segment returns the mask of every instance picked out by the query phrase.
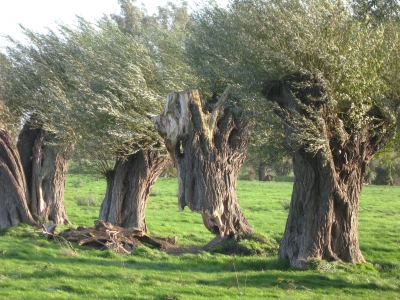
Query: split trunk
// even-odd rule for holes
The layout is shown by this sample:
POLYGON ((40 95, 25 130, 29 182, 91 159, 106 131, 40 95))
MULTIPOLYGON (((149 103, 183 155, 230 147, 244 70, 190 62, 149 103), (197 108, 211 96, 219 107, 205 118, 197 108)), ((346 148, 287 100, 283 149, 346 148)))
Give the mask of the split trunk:
POLYGON ((0 228, 4 228, 12 226, 16 226, 21 222, 33 225, 35 222, 30 212, 28 205, 28 201, 29 197, 28 193, 23 169, 20 160, 19 154, 12 138, 5 130, 0 129, 0 228))
POLYGON ((70 224, 67 215, 64 202, 64 193, 68 163, 67 155, 70 150, 70 146, 60 144, 56 137, 52 134, 41 128, 32 127, 28 121, 23 128, 19 136, 17 147, 20 154, 30 197, 29 206, 32 215, 36 218, 44 220, 50 220, 57 224, 70 224))
POLYGON ((247 123, 242 117, 241 110, 237 107, 229 93, 225 93, 218 102, 208 101, 208 111, 203 111, 199 90, 188 90, 168 95, 166 107, 162 114, 156 117, 155 124, 157 130, 164 139, 165 144, 178 170, 179 189, 178 194, 179 207, 183 209, 186 205, 192 210, 202 214, 204 224, 209 231, 222 237, 236 235, 239 231, 247 234, 252 232, 252 228, 245 218, 239 206, 236 194, 236 184, 240 167, 245 159, 249 140, 247 123))

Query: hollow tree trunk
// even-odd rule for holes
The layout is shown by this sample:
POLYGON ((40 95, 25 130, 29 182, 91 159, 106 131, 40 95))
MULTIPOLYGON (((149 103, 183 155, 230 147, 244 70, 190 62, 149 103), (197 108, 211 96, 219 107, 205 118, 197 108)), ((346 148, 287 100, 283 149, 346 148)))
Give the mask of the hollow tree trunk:
POLYGON ((70 150, 68 145, 60 145, 54 135, 41 128, 32 128, 28 121, 24 126, 19 136, 18 143, 18 149, 20 154, 30 196, 29 208, 33 216, 46 220, 50 220, 57 224, 70 224, 67 215, 64 202, 64 192, 68 165, 67 152, 70 150))
MULTIPOLYGON (((283 238, 282 238, 278 255, 278 259, 289 259, 292 266, 304 268, 310 259, 319 259, 352 263, 365 262, 359 246, 358 235, 358 206, 363 184, 363 180, 370 160, 385 142, 389 131, 379 127, 386 126, 381 120, 380 113, 373 109, 369 112, 372 124, 367 124, 358 130, 346 131, 339 116, 330 110, 330 106, 322 100, 316 100, 319 93, 312 94, 314 101, 310 101, 306 89, 298 89, 290 84, 278 83, 278 86, 268 89, 267 98, 277 103, 280 107, 277 111, 278 115, 284 120, 286 143, 293 153, 293 167, 295 178, 289 213, 283 238), (298 130, 292 121, 295 116, 302 115, 315 122, 314 115, 322 116, 323 124, 319 124, 316 134, 319 141, 325 141, 317 152, 309 152, 309 145, 302 144, 298 145, 293 133, 298 130), (375 132, 370 129, 374 128, 375 132)), ((319 90, 317 86, 312 86, 318 81, 312 80, 310 89, 312 93, 319 90)))
POLYGON ((160 116, 156 117, 155 124, 157 130, 164 139, 167 148, 178 170, 179 192, 179 206, 182 210, 187 205, 191 210, 201 213, 206 228, 213 233, 222 236, 231 236, 239 232, 249 233, 253 230, 245 218, 239 206, 236 194, 236 184, 240 167, 245 159, 247 147, 249 141, 248 136, 247 124, 242 117, 240 109, 232 102, 228 102, 232 97, 226 92, 221 98, 211 109, 211 114, 203 111, 198 90, 189 90, 183 92, 168 94, 165 110, 160 116))
POLYGON ((22 222, 34 225, 35 223, 29 210, 28 203, 29 196, 27 190, 24 174, 17 149, 10 135, 4 130, 0 128, 0 228, 4 228, 17 225, 22 222))
POLYGON ((107 184, 106 194, 100 209, 99 219, 126 228, 134 228, 148 233, 145 217, 145 212, 147 201, 153 185, 169 161, 169 157, 161 156, 157 152, 146 150, 141 150, 123 159, 118 159, 113 170, 106 174, 107 184))

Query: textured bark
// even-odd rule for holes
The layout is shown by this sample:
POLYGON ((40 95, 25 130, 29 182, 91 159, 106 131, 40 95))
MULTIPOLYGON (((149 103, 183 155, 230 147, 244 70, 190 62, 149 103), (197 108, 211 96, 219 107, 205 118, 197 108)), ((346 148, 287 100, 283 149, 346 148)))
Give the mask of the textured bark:
POLYGON ((239 206, 236 194, 236 183, 240 167, 245 159, 248 142, 248 135, 247 124, 242 118, 240 109, 231 101, 229 93, 225 93, 218 102, 213 104, 207 109, 210 113, 203 111, 198 90, 189 90, 183 92, 168 94, 165 111, 155 119, 155 126, 159 133, 164 139, 167 148, 178 170, 179 189, 178 196, 180 210, 187 206, 192 210, 202 214, 204 224, 208 230, 221 236, 234 235, 240 231, 244 233, 251 233, 253 229, 246 220, 239 206))
POLYGON ((118 159, 113 170, 106 174, 107 184, 106 194, 100 209, 99 219, 117 226, 128 228, 133 228, 141 231, 148 232, 145 217, 145 212, 147 201, 153 185, 169 161, 168 157, 160 156, 157 152, 145 150, 141 150, 136 153, 127 157, 126 159, 118 159))
POLYGON ((286 134, 286 143, 293 153, 293 165, 295 178, 289 214, 284 234, 280 244, 278 259, 289 259, 292 266, 304 268, 310 259, 323 259, 329 261, 334 261, 356 263, 365 261, 360 250, 357 231, 358 225, 358 206, 363 184, 363 180, 369 161, 384 143, 389 133, 389 130, 381 130, 382 134, 373 133, 371 128, 379 132, 385 124, 379 120, 379 112, 375 111, 370 112, 376 119, 371 118, 372 122, 377 122, 350 133, 343 131, 339 134, 341 121, 338 115, 330 111, 330 106, 322 101, 315 101, 319 93, 318 87, 310 86, 314 102, 310 102, 306 91, 285 83, 277 83, 274 88, 270 88, 266 96, 280 106, 278 113, 284 121, 286 134), (323 117, 324 123, 318 134, 327 144, 316 153, 307 152, 306 145, 295 146, 297 141, 292 140, 294 128, 290 120, 294 112, 302 115, 312 120, 312 112, 323 117))
POLYGON ((30 196, 29 208, 33 216, 46 220, 50 220, 57 224, 70 224, 67 215, 64 202, 64 193, 68 162, 66 155, 69 150, 67 146, 58 144, 54 135, 40 128, 32 128, 27 122, 19 135, 18 146, 18 150, 20 154, 30 196))
POLYGON ((4 130, 0 129, 0 228, 4 228, 17 225, 22 222, 33 225, 35 223, 29 210, 28 203, 29 196, 27 190, 24 174, 17 149, 10 135, 4 130))

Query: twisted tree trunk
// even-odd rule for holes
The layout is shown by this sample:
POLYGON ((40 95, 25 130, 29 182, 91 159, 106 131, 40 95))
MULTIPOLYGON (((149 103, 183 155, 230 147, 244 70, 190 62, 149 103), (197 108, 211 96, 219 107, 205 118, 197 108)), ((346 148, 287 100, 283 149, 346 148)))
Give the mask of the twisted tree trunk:
POLYGON ((277 113, 283 119, 286 133, 286 144, 293 153, 293 166, 295 178, 289 214, 284 235, 280 244, 279 259, 289 259, 292 266, 304 268, 310 259, 320 259, 352 263, 365 262, 359 246, 358 235, 358 206, 363 184, 363 180, 370 160, 385 142, 390 134, 381 112, 374 107, 368 112, 370 123, 357 130, 343 128, 343 122, 337 114, 332 111, 325 98, 321 97, 321 88, 317 80, 310 79, 306 89, 297 83, 293 84, 286 82, 274 82, 265 93, 267 98, 278 104, 277 113), (295 134, 302 134, 301 123, 305 118, 314 123, 319 122, 314 133, 315 138, 308 144, 299 144, 295 134), (311 143, 321 143, 318 151, 314 152, 309 150, 311 143))
POLYGON ((148 232, 145 216, 145 212, 147 201, 153 185, 169 161, 168 157, 161 156, 156 152, 148 150, 141 150, 123 159, 118 159, 113 170, 106 174, 107 184, 106 194, 100 209, 99 219, 125 228, 134 228, 141 231, 148 232))
POLYGON ((29 210, 28 203, 29 196, 26 185, 25 177, 18 152, 14 142, 10 135, 4 130, 0 128, 0 228, 4 228, 17 225, 22 222, 34 225, 35 223, 29 210))
POLYGON ((20 154, 30 196, 29 207, 32 215, 43 220, 50 220, 57 224, 70 224, 67 215, 64 202, 64 193, 68 163, 67 154, 70 150, 68 145, 61 145, 53 134, 49 133, 44 129, 32 127, 28 121, 20 133, 17 146, 20 154))
POLYGON ((245 218, 239 206, 236 194, 236 184, 240 167, 245 159, 249 139, 247 130, 248 126, 242 117, 241 111, 231 100, 229 93, 224 93, 220 100, 210 108, 211 113, 204 112, 202 107, 199 90, 190 90, 168 95, 166 107, 162 114, 156 117, 155 122, 156 129, 164 139, 167 148, 178 170, 179 190, 178 195, 179 206, 182 210, 186 205, 192 210, 202 214, 204 224, 209 231, 220 236, 231 236, 236 234, 240 231, 247 234, 253 232, 252 228, 245 218))
POLYGON ((290 209, 285 231, 279 250, 279 259, 289 259, 292 265, 302 268, 306 266, 308 260, 315 258, 331 261, 351 262, 352 263, 365 262, 359 247, 358 234, 358 204, 363 182, 363 177, 369 158, 360 156, 359 158, 353 157, 351 162, 346 165, 346 170, 337 171, 333 156, 327 164, 325 154, 319 153, 315 155, 307 153, 300 149, 293 154, 295 180, 290 209))

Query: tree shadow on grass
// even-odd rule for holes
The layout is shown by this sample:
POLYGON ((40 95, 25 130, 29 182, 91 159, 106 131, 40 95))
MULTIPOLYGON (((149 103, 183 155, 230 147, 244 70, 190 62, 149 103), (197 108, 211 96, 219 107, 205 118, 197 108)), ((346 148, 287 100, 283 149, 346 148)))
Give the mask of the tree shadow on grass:
MULTIPOLYGON (((142 248, 135 254, 128 256, 119 255, 109 250, 104 251, 94 250, 90 248, 79 248, 78 256, 63 256, 60 251, 69 249, 56 244, 49 244, 44 241, 42 246, 38 246, 37 240, 21 239, 24 247, 15 246, 13 250, 0 256, 0 266, 3 259, 10 260, 16 260, 15 264, 21 266, 19 273, 22 279, 40 278, 41 279, 68 278, 72 277, 76 280, 110 281, 121 280, 121 270, 130 274, 147 274, 142 271, 158 272, 177 273, 190 279, 197 284, 207 286, 230 287, 235 284, 235 280, 245 281, 250 286, 257 287, 307 290, 332 288, 337 289, 353 289, 398 292, 400 287, 371 283, 351 282, 345 279, 346 275, 354 274, 355 269, 350 266, 333 273, 321 274, 321 270, 313 270, 303 271, 291 268, 287 261, 277 262, 275 257, 250 256, 246 257, 237 257, 219 254, 211 254, 207 252, 200 252, 196 254, 185 254, 174 256, 152 249, 142 248), (38 267, 24 270, 25 261, 30 266, 34 265, 38 267), (207 274, 221 274, 216 281, 214 275, 207 277, 207 274), (32 243, 31 247, 25 247, 27 243, 32 243), (92 257, 90 251, 94 251, 92 257), (87 269, 86 273, 81 271, 87 269)), ((366 272, 371 272, 372 276, 376 276, 379 271, 366 268, 366 272)), ((397 265, 383 266, 391 270, 397 269, 397 265)), ((30 237, 24 233, 20 238, 30 237)), ((73 290, 77 293, 82 293, 83 290, 73 290)), ((361 278, 365 274, 355 274, 361 278)), ((70 292, 70 288, 65 287, 66 291, 70 292)), ((159 281, 170 280, 163 278, 159 281)), ((12 276, 12 273, 4 275, 12 276)))
POLYGON ((118 280, 122 279, 117 269, 122 269, 127 272, 141 272, 146 270, 164 272, 177 272, 195 277, 200 274, 220 273, 225 275, 217 282, 213 279, 208 280, 199 275, 198 284, 210 286, 229 286, 240 275, 242 282, 245 276, 248 284, 261 287, 278 287, 284 289, 315 289, 334 288, 365 289, 385 291, 399 291, 399 288, 378 285, 374 283, 359 283, 351 282, 343 278, 346 272, 332 273, 325 275, 316 270, 303 271, 290 268, 287 262, 277 262, 272 258, 255 257, 249 258, 237 258, 219 255, 214 258, 209 254, 203 255, 187 255, 180 257, 172 257, 164 256, 163 261, 151 260, 151 258, 128 256, 119 256, 115 259, 78 257, 49 257, 44 253, 40 253, 29 258, 24 258, 14 255, 4 259, 16 259, 23 267, 23 260, 29 261, 30 265, 38 265, 34 271, 19 271, 22 278, 37 278, 48 279, 60 277, 73 277, 78 280, 118 280), (74 271, 83 269, 91 270, 86 273, 74 271))
MULTIPOLYGON (((312 274, 299 271, 298 273, 294 272, 280 273, 266 271, 259 274, 246 275, 245 273, 237 274, 218 282, 218 284, 228 287, 234 287, 239 285, 243 288, 245 286, 271 288, 278 288, 284 290, 303 290, 307 291, 320 290, 359 290, 368 291, 366 290, 385 292, 400 292, 399 288, 388 286, 382 286, 375 283, 358 283, 349 281, 336 275, 336 279, 331 276, 326 276, 319 274, 312 274)), ((210 286, 215 285, 215 280, 205 280, 203 279, 198 281, 198 284, 210 286)))

